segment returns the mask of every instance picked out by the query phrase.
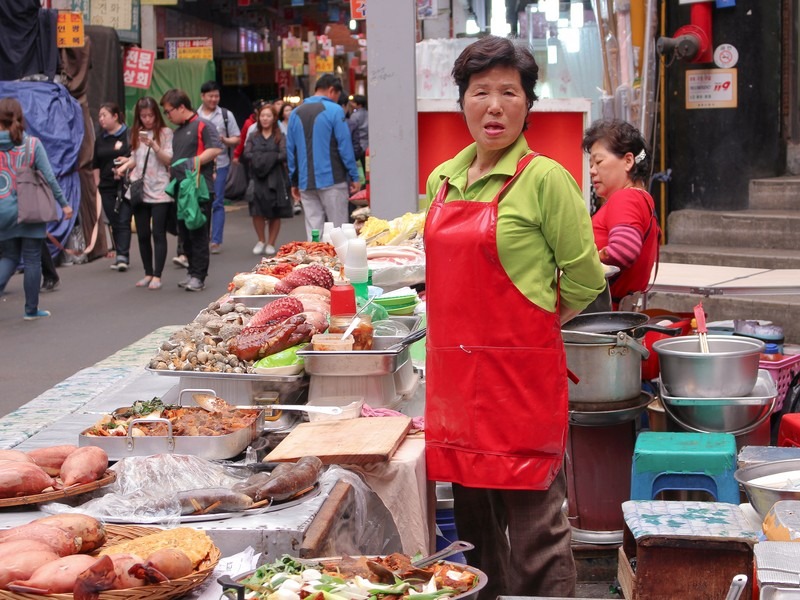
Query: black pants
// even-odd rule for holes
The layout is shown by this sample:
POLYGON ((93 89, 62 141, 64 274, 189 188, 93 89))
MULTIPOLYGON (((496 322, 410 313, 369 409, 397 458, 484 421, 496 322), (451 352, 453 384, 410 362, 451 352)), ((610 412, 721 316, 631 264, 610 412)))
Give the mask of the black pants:
POLYGON ((161 278, 167 255, 167 221, 170 211, 174 209, 173 203, 142 203, 134 212, 139 249, 146 276, 161 278))
POLYGON ((129 263, 129 256, 131 237, 131 220, 132 212, 130 204, 126 201, 117 203, 117 193, 116 189, 100 189, 100 193, 102 201, 104 213, 112 231, 112 238, 117 257, 117 262, 122 262, 129 263))
POLYGON ((208 201, 200 204, 201 209, 207 220, 206 224, 194 230, 188 229, 182 220, 178 220, 178 233, 184 244, 184 253, 189 263, 188 272, 189 277, 195 277, 203 282, 207 276, 210 258, 209 245, 210 219, 213 200, 213 193, 212 198, 208 201))
POLYGON ((56 270, 56 268, 47 243, 46 239, 43 239, 42 244, 42 253, 41 264, 43 283, 49 281, 59 281, 59 276, 56 270))

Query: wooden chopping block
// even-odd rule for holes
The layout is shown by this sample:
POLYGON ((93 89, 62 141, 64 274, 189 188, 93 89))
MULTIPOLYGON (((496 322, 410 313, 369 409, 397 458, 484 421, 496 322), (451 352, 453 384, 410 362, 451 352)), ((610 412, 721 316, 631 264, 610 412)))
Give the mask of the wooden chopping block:
POLYGON ((404 416, 395 417, 372 417, 303 423, 294 428, 263 460, 270 462, 295 461, 305 456, 312 455, 319 457, 323 464, 366 464, 389 461, 411 428, 411 418, 404 416))

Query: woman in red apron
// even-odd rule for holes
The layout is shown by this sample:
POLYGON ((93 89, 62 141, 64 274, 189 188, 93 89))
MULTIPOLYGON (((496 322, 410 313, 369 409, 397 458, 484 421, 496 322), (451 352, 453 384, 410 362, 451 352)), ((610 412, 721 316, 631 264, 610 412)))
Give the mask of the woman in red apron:
POLYGON ((570 546, 570 527, 561 509, 567 488, 562 468, 567 432, 567 373, 559 326, 593 300, 605 285, 593 239, 590 220, 578 187, 566 170, 550 159, 532 153, 522 133, 534 99, 538 68, 529 50, 503 38, 490 36, 473 43, 460 54, 453 71, 465 120, 476 142, 436 169, 428 179, 427 190, 432 202, 425 227, 427 318, 427 348, 426 453, 429 479, 453 482, 455 519, 459 537, 476 545, 466 558, 488 574, 488 585, 480 594, 480 600, 493 600, 497 595, 570 596, 575 592, 575 569, 570 546))

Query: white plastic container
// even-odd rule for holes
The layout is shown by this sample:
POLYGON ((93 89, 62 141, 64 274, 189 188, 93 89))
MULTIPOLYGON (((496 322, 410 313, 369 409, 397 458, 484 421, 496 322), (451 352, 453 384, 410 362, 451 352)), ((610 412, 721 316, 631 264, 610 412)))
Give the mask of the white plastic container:
POLYGON ((330 415, 318 413, 308 413, 309 422, 328 420, 338 420, 358 418, 361 416, 361 410, 364 403, 364 396, 340 396, 338 397, 321 397, 308 402, 308 406, 338 406, 342 408, 342 412, 337 415, 330 415))

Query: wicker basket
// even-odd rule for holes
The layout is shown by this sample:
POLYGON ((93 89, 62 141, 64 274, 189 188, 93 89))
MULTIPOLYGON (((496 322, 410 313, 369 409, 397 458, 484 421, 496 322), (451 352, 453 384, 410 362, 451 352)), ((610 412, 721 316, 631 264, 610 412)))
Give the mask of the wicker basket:
MULTIPOLYGON (((122 590, 109 590, 99 594, 99 599, 116 600, 164 600, 181 596, 201 585, 213 572, 221 556, 220 550, 216 546, 212 546, 208 556, 199 564, 197 570, 191 574, 181 578, 156 584, 122 590)), ((162 531, 155 527, 106 525, 107 545, 116 544, 162 531)), ((44 596, 37 594, 22 593, 0 590, 0 599, 15 600, 43 600, 43 598, 55 600, 73 600, 73 594, 51 594, 44 596)))
POLYGON ((43 503, 81 494, 95 490, 114 482, 116 478, 116 472, 108 469, 103 476, 97 480, 89 483, 74 485, 69 487, 47 492, 18 497, 0 499, 0 508, 43 503))
POLYGON ((767 370, 775 383, 778 391, 776 404, 773 412, 777 412, 781 410, 785 398, 790 384, 793 378, 800 370, 800 355, 791 355, 779 361, 760 361, 759 365, 759 369, 767 370))

